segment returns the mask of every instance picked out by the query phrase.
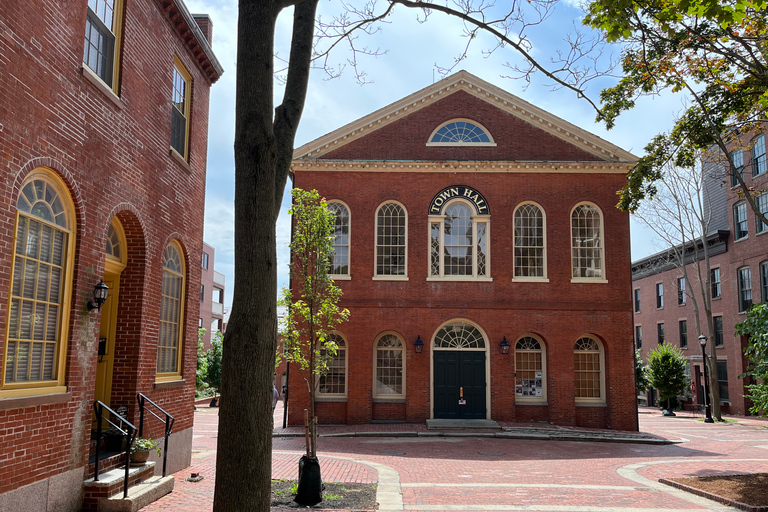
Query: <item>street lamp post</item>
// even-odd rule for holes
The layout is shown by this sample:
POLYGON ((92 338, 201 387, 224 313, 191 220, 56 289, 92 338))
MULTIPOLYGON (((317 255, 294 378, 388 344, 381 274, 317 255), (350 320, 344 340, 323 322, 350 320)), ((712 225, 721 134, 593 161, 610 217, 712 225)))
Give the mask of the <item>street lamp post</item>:
POLYGON ((706 417, 704 421, 706 423, 714 423, 711 413, 711 402, 709 386, 708 369, 706 350, 705 349, 708 338, 701 333, 698 339, 701 345, 702 350, 704 373, 704 381, 705 395, 704 399, 705 405, 705 411, 706 417))

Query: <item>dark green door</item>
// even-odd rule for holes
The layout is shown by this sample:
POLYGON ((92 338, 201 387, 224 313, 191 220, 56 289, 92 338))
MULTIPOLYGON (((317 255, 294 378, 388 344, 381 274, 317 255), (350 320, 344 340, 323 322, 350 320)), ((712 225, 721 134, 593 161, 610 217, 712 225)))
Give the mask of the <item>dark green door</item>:
POLYGON ((434 355, 434 417, 442 419, 486 419, 486 411, 485 352, 473 351, 445 351, 435 350, 434 355))

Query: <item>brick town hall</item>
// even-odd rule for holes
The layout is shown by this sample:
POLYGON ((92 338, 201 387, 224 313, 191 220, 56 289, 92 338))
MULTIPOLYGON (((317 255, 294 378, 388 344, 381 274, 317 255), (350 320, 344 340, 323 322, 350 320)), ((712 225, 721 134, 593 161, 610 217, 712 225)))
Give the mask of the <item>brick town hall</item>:
MULTIPOLYGON (((617 195, 637 157, 468 73, 462 71, 297 149, 292 166, 295 188, 317 189, 337 215, 333 276, 343 292, 341 305, 350 310, 350 319, 335 333, 341 349, 318 388, 317 411, 320 423, 421 422, 431 418, 484 419, 637 430, 632 331, 629 214, 616 209, 617 195)), ((288 424, 301 424, 309 400, 298 372, 289 372, 288 424)))

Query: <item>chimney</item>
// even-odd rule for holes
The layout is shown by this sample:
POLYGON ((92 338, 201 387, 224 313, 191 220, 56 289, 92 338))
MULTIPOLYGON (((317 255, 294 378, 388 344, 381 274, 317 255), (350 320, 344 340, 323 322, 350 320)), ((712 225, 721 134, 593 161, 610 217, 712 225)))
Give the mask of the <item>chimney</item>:
POLYGON ((208 14, 192 14, 193 18, 203 33, 210 46, 212 46, 212 40, 213 24, 208 14))

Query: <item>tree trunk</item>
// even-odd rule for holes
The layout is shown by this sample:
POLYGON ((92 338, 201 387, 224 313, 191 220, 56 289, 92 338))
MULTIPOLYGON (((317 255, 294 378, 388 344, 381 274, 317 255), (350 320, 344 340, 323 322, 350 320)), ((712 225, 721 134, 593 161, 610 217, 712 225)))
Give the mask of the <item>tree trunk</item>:
POLYGON ((276 260, 276 236, 274 222, 276 187, 276 151, 272 125, 273 65, 273 39, 276 15, 268 2, 250 2, 240 1, 238 37, 235 155, 236 186, 235 191, 235 264, 237 279, 233 295, 233 309, 223 345, 221 405, 219 412, 219 426, 214 511, 269 511, 271 491, 272 412, 271 403, 277 332, 276 293, 277 287, 276 260))

